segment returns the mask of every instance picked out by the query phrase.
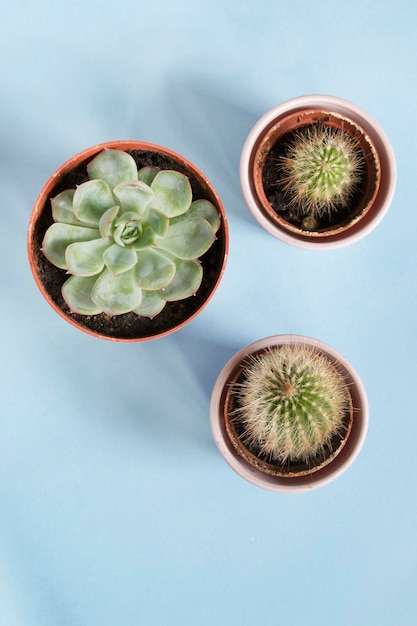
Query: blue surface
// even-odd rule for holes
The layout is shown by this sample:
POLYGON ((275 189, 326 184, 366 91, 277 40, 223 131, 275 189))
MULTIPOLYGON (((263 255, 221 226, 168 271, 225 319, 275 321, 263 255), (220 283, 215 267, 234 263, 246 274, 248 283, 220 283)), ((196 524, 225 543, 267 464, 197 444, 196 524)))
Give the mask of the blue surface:
POLYGON ((415 622, 417 561, 416 438, 416 199, 417 5, 412 0, 342 2, 187 0, 172 2, 22 1, 3 2, 0 26, 2 242, 0 501, 0 626, 143 626, 289 624, 356 626, 409 626, 415 622), (26 230, 32 206, 47 177, 66 159, 88 146, 114 139, 139 139, 167 146, 195 163, 211 180, 224 202, 230 225, 230 256, 223 282, 207 308, 188 327, 162 340, 143 344, 114 344, 90 337, 66 324, 45 302, 32 279, 26 256, 26 230), (334 483, 314 492, 294 496, 264 492, 243 481, 223 462, 211 438, 208 400, 217 375, 232 353, 258 338, 279 333, 307 334, 331 344, 349 359, 363 379, 370 401, 370 428, 364 448, 354 465, 334 483), (239 189, 238 166, 241 148, 250 128, 263 113, 285 99, 309 93, 326 93, 352 100, 376 118, 390 138, 397 157, 398 187, 389 213, 375 231, 349 248, 319 253, 288 247, 263 231, 246 208, 239 189))

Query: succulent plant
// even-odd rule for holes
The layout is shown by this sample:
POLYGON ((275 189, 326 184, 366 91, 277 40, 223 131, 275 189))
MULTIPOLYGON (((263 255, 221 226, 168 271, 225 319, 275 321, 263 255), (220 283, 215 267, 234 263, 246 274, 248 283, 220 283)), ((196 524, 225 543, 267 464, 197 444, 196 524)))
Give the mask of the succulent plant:
POLYGON ((297 132, 289 144, 286 155, 280 160, 280 181, 283 192, 293 210, 300 216, 311 216, 313 224, 316 218, 331 214, 339 209, 345 207, 360 182, 364 161, 362 153, 354 139, 341 129, 329 127, 321 124, 306 127, 297 132))
POLYGON ((51 200, 53 223, 45 234, 42 247, 43 253, 52 264, 67 271, 70 276, 62 286, 62 295, 71 311, 84 315, 93 315, 104 312, 110 315, 119 315, 132 311, 138 315, 152 318, 163 309, 167 301, 181 300, 194 294, 201 284, 203 271, 198 259, 211 247, 220 224, 220 214, 209 200, 192 200, 192 190, 188 178, 179 172, 147 166, 139 170, 133 157, 128 153, 120 150, 106 149, 98 154, 87 166, 88 180, 75 188, 63 191, 51 200))
POLYGON ((265 459, 283 464, 289 461, 301 461, 306 463, 314 457, 325 452, 334 436, 342 432, 344 414, 349 402, 347 385, 328 357, 310 347, 295 345, 286 345, 270 348, 262 353, 252 356, 243 381, 236 384, 236 393, 240 404, 233 417, 243 428, 242 442, 246 445, 253 446, 265 459))

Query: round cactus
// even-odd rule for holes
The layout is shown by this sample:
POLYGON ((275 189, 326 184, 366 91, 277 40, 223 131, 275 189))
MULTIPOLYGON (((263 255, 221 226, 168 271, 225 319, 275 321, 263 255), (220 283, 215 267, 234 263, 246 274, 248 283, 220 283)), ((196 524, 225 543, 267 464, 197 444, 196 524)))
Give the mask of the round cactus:
POLYGON ((280 162, 280 183, 290 206, 301 216, 308 215, 314 218, 319 218, 345 207, 360 182, 364 161, 363 156, 354 139, 341 129, 329 127, 321 124, 306 127, 296 133, 295 137, 290 141, 286 154, 280 162))
POLYGON ((287 345, 270 349, 259 355, 254 356, 245 372, 245 380, 238 384, 236 390, 239 406, 233 418, 243 427, 242 441, 257 450, 260 455, 269 460, 283 464, 288 461, 301 461, 306 462, 324 452, 334 436, 342 432, 344 414, 349 402, 348 389, 341 375, 326 356, 313 349, 303 346, 287 345))
POLYGON ((89 179, 74 189, 64 190, 51 200, 54 223, 46 231, 42 246, 43 253, 50 262, 70 275, 63 285, 61 294, 71 311, 84 315, 95 315, 103 312, 112 316, 132 312, 140 316, 151 318, 161 312, 167 302, 180 300, 194 295, 201 283, 203 272, 199 259, 213 244, 220 224, 220 216, 214 205, 207 200, 192 201, 192 190, 188 178, 179 172, 147 166, 139 170, 133 157, 125 151, 107 149, 99 153, 87 166, 89 179))

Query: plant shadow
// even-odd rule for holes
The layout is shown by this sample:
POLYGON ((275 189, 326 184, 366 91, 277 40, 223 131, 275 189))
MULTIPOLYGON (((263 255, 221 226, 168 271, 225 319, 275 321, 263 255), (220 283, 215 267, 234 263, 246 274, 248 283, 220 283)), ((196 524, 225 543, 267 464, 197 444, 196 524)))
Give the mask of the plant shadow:
POLYGON ((236 206, 243 202, 240 190, 239 177, 239 167, 240 155, 247 136, 253 126, 262 114, 262 110, 253 110, 244 93, 239 93, 238 88, 218 79, 200 76, 182 77, 168 78, 164 88, 166 92, 164 99, 167 104, 166 118, 170 120, 176 136, 176 145, 184 144, 193 150, 191 157, 202 163, 224 195, 231 194, 238 197, 238 202, 230 203, 231 211, 237 212, 236 206))
POLYGON ((189 332, 185 328, 184 331, 177 333, 174 338, 178 349, 184 356, 194 373, 206 400, 210 400, 213 388, 218 377, 221 371, 226 364, 242 346, 238 346, 229 342, 223 342, 189 332))

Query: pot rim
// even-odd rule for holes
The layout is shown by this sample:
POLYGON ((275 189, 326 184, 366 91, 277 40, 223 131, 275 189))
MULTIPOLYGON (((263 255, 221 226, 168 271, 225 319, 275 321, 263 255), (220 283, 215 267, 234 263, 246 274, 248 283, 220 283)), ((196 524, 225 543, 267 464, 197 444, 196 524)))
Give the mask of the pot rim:
POLYGON ((326 485, 345 472, 357 457, 365 441, 369 419, 369 408, 366 392, 359 376, 348 360, 334 348, 319 340, 302 335, 285 334, 270 336, 253 342, 240 350, 226 363, 219 375, 213 388, 210 404, 210 422, 213 438, 220 453, 229 466, 240 476, 255 486, 274 492, 305 492, 326 485), (227 434, 223 414, 223 409, 228 387, 239 364, 252 353, 269 347, 295 343, 299 343, 306 346, 315 348, 329 357, 332 362, 336 362, 338 368, 343 374, 349 387, 353 404, 353 421, 350 435, 345 445, 338 455, 326 466, 310 474, 296 477, 282 477, 267 475, 252 466, 237 454, 227 434))
POLYGON ((223 277, 228 259, 229 239, 227 216, 222 202, 216 190, 208 179, 192 162, 168 148, 152 143, 135 140, 113 140, 94 145, 75 154, 58 167, 48 179, 42 188, 37 197, 30 216, 27 235, 27 250, 30 268, 38 288, 48 303, 64 320, 77 329, 97 338, 115 342, 132 343, 145 342, 161 338, 179 330, 193 320, 207 305, 216 291, 223 277), (142 337, 127 337, 109 336, 83 326, 69 316, 55 303, 41 281, 37 269, 35 252, 33 244, 34 235, 37 222, 52 191, 62 176, 67 174, 81 163, 94 156, 106 148, 124 150, 145 150, 151 152, 157 152, 176 160, 184 167, 190 170, 193 175, 208 188, 222 217, 222 227, 224 234, 224 255, 222 264, 216 280, 213 285, 211 290, 198 309, 177 325, 154 335, 142 337))
POLYGON ((313 94, 289 99, 276 106, 264 114, 255 124, 249 133, 242 148, 239 169, 242 194, 249 209, 260 225, 272 235, 288 244, 307 249, 334 249, 356 242, 374 229, 384 217, 391 203, 395 191, 396 181, 396 165, 394 152, 387 136, 379 124, 362 108, 347 100, 334 96, 313 94), (257 197, 252 175, 253 165, 257 149, 265 133, 281 119, 290 114, 309 109, 320 109, 334 112, 351 120, 355 124, 359 125, 370 138, 379 157, 381 172, 380 185, 373 206, 364 217, 346 231, 322 238, 287 232, 278 226, 265 211, 257 197))

